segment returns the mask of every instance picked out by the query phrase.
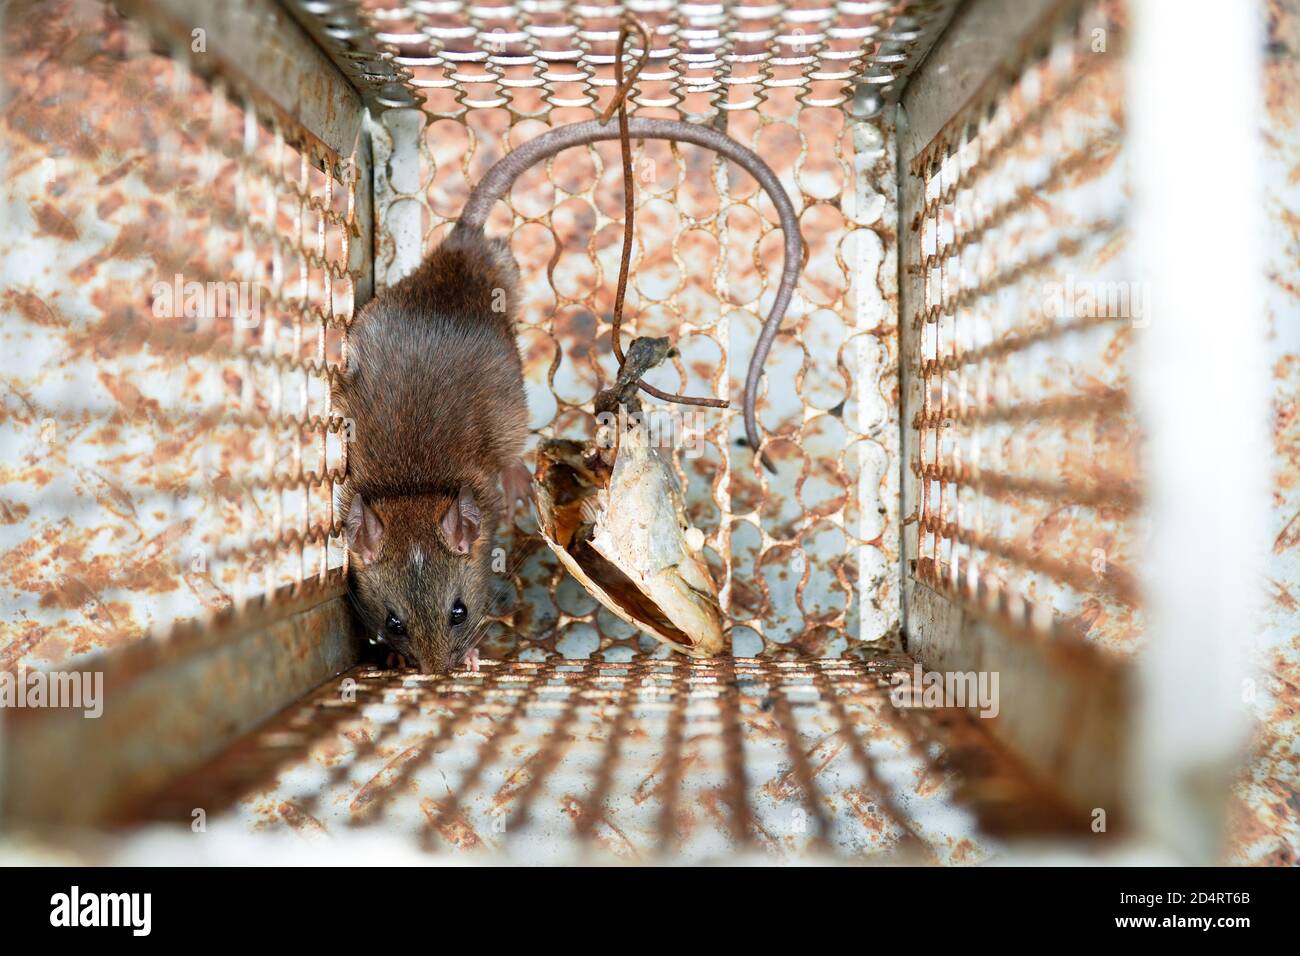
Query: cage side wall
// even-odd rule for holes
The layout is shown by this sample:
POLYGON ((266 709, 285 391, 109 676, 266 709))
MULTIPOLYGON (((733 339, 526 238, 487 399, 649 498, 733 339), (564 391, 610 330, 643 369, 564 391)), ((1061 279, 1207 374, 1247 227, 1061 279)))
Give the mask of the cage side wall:
POLYGON ((1141 635, 1140 603, 1132 574, 1142 538, 1135 427, 1129 399, 1132 333, 1141 317, 1119 310, 1079 308, 1074 289, 1130 289, 1126 252, 1123 93, 1124 7, 1114 3, 1010 5, 992 0, 966 5, 903 93, 900 132, 903 429, 904 593, 908 647, 936 671, 998 673, 1001 707, 992 727, 1044 775, 1084 807, 1122 808, 1132 689, 1127 666, 1141 635))

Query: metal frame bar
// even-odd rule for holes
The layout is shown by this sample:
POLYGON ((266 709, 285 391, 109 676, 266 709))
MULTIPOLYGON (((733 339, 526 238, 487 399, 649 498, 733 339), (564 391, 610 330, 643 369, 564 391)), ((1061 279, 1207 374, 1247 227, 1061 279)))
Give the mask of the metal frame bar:
POLYGON ((144 23, 180 50, 190 51, 191 68, 204 75, 219 73, 260 97, 263 109, 270 104, 291 125, 303 128, 340 157, 350 156, 360 134, 364 107, 356 90, 295 20, 277 4, 246 0, 223 0, 218 4, 201 0, 123 0, 118 4, 124 13, 144 23), (193 30, 205 30, 206 53, 192 50, 193 30))

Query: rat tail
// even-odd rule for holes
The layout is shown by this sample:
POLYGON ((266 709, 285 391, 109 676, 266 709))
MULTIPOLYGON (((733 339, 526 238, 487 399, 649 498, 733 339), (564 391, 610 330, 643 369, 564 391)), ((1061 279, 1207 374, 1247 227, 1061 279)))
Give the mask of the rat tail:
MULTIPOLYGON (((723 133, 706 126, 682 121, 633 117, 628 120, 629 137, 636 139, 658 139, 701 145, 735 162, 752 175, 767 193, 777 211, 784 240, 784 258, 782 274, 773 305, 763 325, 745 378, 744 411, 747 440, 757 453, 762 445, 754 408, 764 364, 794 292, 802 262, 803 249, 797 214, 789 197, 776 174, 756 153, 723 133)), ((568 148, 619 138, 618 124, 594 120, 556 127, 517 148, 495 163, 475 186, 450 237, 464 241, 493 241, 482 239, 484 224, 494 204, 504 195, 522 172, 568 148)))

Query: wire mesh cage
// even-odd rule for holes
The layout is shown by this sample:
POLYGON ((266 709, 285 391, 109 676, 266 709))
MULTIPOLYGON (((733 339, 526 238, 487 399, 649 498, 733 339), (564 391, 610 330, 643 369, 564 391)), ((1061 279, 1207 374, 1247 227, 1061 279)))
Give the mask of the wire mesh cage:
MULTIPOLYGON (((1235 862, 1290 862, 1297 838, 1287 747, 1294 708, 1293 359, 1293 158, 1295 10, 1273 3, 1269 41, 1242 55, 1238 92, 1263 70, 1271 263, 1275 429, 1272 600, 1250 651, 1263 663, 1248 703, 1261 723, 1248 767, 1201 764, 1151 731, 1182 712, 1165 698, 1169 587, 1148 570, 1170 527, 1160 454, 1144 444, 1166 412, 1146 395, 1166 287, 1144 251, 1161 206, 1140 171, 1156 164, 1135 126, 1134 51, 1156 16, 1116 0, 816 2, 624 3, 239 0, 215 6, 183 0, 41 0, 5 11, 0 124, 5 212, 0 590, 6 603, 0 670, 25 682, 91 674, 102 713, 6 703, 0 775, 4 823, 59 844, 69 825, 105 829, 112 858, 231 857, 368 844, 417 859, 692 861, 801 858, 954 864, 1005 858, 1032 837, 1100 853, 1150 835, 1144 805, 1204 810, 1196 845, 1235 862), (340 503, 353 427, 336 400, 355 319, 449 236, 473 187, 496 161, 551 128, 599 118, 616 93, 615 50, 628 15, 643 21, 652 40, 626 102, 631 115, 707 125, 752 149, 773 169, 794 205, 805 250, 796 294, 768 358, 756 407, 763 448, 751 447, 739 412, 747 364, 777 290, 783 255, 777 208, 751 175, 700 145, 634 140, 635 230, 623 336, 669 336, 676 352, 646 380, 668 391, 727 398, 731 408, 676 411, 670 460, 727 621, 721 657, 686 659, 606 609, 560 564, 527 511, 500 534, 499 598, 480 670, 434 677, 382 666, 346 602, 350 557, 340 503), (1192 765, 1213 785, 1149 797, 1192 765)), ((624 224, 621 148, 615 140, 572 148, 526 171, 490 212, 485 232, 506 241, 521 272, 517 333, 529 410, 528 465, 547 439, 594 439, 593 399, 620 371, 610 335, 624 224)), ((1225 721, 1204 754, 1241 746, 1242 729, 1225 721)), ((1243 528, 1264 509, 1244 494, 1230 512, 1243 528)))

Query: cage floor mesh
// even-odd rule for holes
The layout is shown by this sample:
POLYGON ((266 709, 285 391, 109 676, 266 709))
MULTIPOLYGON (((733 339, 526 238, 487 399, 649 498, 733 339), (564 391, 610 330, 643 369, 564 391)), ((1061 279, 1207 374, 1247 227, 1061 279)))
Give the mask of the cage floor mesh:
POLYGON ((150 821, 203 819, 207 833, 293 832, 307 841, 352 836, 366 829, 411 840, 431 854, 470 853, 478 857, 547 862, 610 858, 630 861, 818 857, 858 861, 980 862, 996 854, 1000 835, 1087 828, 1025 775, 964 710, 900 710, 890 702, 891 674, 913 668, 906 656, 869 660, 636 660, 622 664, 556 660, 540 663, 485 661, 481 671, 431 679, 411 672, 359 668, 328 684, 155 800, 137 816, 150 821))

